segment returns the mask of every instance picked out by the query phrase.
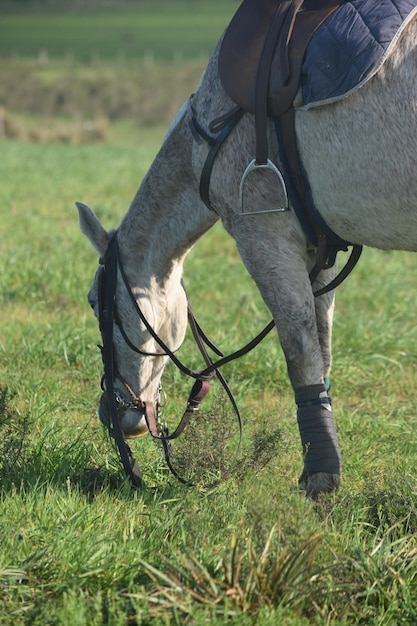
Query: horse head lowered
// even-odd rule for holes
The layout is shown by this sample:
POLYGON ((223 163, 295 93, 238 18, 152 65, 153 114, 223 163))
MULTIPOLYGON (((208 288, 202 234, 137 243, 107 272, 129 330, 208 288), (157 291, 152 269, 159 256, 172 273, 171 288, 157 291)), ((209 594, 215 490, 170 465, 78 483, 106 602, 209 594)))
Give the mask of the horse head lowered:
MULTIPOLYGON (((139 437, 147 433, 146 411, 153 407, 157 414, 161 395, 161 378, 169 354, 175 352, 181 345, 185 335, 187 315, 187 302, 184 290, 175 283, 175 288, 170 288, 176 271, 175 267, 160 280, 154 275, 145 277, 143 268, 133 277, 130 283, 121 261, 117 231, 106 232, 92 211, 85 205, 78 203, 82 230, 100 256, 100 264, 88 296, 88 300, 99 322, 104 344, 111 349, 113 385, 121 428, 127 438, 139 437)), ((99 406, 99 415, 102 422, 110 428, 111 422, 107 393, 104 389, 99 406)))

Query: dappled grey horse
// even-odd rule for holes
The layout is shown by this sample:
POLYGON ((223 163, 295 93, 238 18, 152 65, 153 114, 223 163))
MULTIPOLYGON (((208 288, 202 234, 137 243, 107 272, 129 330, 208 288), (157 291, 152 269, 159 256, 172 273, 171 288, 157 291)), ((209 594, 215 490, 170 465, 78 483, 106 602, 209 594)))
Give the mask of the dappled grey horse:
MULTIPOLYGON (((335 266, 309 276, 317 261, 317 243, 310 240, 303 227, 286 184, 285 169, 273 119, 268 117, 267 126, 269 170, 250 173, 242 184, 243 174, 254 160, 257 138, 254 113, 242 111, 210 164, 208 191, 211 209, 200 198, 201 177, 215 140, 237 109, 218 76, 219 43, 192 99, 182 107, 172 124, 157 155, 117 231, 107 232, 89 207, 77 202, 82 230, 100 256, 106 272, 110 243, 117 260, 113 263, 115 310, 110 321, 113 359, 111 380, 105 382, 117 400, 117 412, 123 434, 128 438, 148 433, 150 416, 157 412, 161 377, 169 356, 163 346, 173 352, 183 343, 187 323, 187 298, 182 285, 183 262, 194 243, 220 219, 228 233, 234 238, 241 257, 272 314, 287 364, 289 377, 294 391, 303 449, 304 468, 302 476, 309 497, 336 489, 339 485, 341 461, 328 390, 331 361, 331 335, 334 300, 334 290, 315 298, 313 294, 336 276, 335 266)), ((417 19, 412 9, 375 71, 354 90, 316 106, 305 106, 300 88, 295 100, 295 129, 300 157, 313 204, 329 229, 347 243, 386 249, 417 251, 417 186, 416 163, 417 118, 417 19)), ((89 293, 89 300, 99 318, 108 305, 97 295, 103 277, 101 265, 89 293)), ((98 411, 103 422, 114 428, 105 391, 98 411)))

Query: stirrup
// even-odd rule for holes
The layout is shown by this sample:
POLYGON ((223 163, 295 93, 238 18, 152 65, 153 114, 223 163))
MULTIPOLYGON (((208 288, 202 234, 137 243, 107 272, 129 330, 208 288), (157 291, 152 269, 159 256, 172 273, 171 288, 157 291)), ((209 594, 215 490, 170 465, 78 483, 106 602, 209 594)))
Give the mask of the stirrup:
MULTIPOLYGON (((241 209, 241 215, 251 215, 272 213, 279 212, 283 212, 289 210, 288 195, 284 179, 281 173, 274 163, 268 158, 266 163, 257 163, 255 157, 247 166, 241 178, 239 189, 239 198, 241 209), (264 209, 252 211, 244 211, 244 186, 246 179, 250 173, 260 170, 270 170, 277 176, 282 189, 284 193, 285 203, 284 201, 285 206, 278 206, 268 209, 264 209)), ((281 197, 277 204, 281 203, 282 199, 281 197)))

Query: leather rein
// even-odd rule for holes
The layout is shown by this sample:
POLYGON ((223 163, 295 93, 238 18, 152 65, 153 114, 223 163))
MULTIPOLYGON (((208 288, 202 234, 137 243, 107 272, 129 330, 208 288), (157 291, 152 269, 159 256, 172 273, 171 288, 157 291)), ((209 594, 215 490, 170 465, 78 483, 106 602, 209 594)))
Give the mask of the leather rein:
MULTIPOLYGON (((200 370, 193 370, 184 365, 151 326, 137 302, 127 279, 120 257, 116 231, 111 237, 105 255, 101 258, 98 279, 98 310, 99 326, 103 344, 101 348, 104 371, 102 387, 107 400, 110 418, 110 429, 114 437, 125 472, 133 487, 142 488, 142 479, 140 469, 125 438, 119 419, 119 411, 127 409, 141 411, 144 415, 149 432, 153 438, 161 442, 164 450, 165 459, 172 474, 183 484, 192 484, 180 476, 172 463, 170 442, 180 436, 191 419, 199 409, 200 403, 208 393, 211 379, 217 378, 223 387, 232 405, 238 421, 239 433, 239 447, 242 438, 242 421, 236 401, 225 379, 218 368, 244 355, 258 345, 274 326, 274 321, 270 322, 256 337, 240 349, 226 356, 210 341, 198 323, 188 301, 188 320, 193 336, 207 366, 200 370), (117 326, 124 340, 131 350, 143 356, 168 356, 182 373, 194 379, 194 383, 188 399, 185 411, 174 431, 170 433, 166 425, 162 424, 159 419, 159 402, 140 401, 118 371, 114 351, 114 325, 117 326), (146 352, 136 347, 127 336, 117 310, 116 289, 118 273, 120 273, 123 283, 139 318, 162 351, 155 353, 146 352), (115 389, 114 384, 115 377, 119 379, 131 397, 131 401, 125 401, 115 389), (208 354, 207 346, 221 358, 215 361, 208 354)), ((231 468, 223 473, 222 478, 205 486, 211 488, 226 479, 233 472, 233 462, 231 468)), ((236 459, 240 448, 234 455, 236 459)))

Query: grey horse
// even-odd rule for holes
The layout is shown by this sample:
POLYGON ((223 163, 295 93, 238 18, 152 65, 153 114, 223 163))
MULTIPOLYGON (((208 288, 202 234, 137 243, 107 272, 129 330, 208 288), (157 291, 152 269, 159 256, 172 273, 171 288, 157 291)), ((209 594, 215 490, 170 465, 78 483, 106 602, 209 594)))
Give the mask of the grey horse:
MULTIPOLYGON (((341 461, 327 385, 331 366, 331 335, 334 304, 334 291, 315 298, 312 292, 324 286, 336 273, 335 267, 319 273, 311 285, 309 275, 315 263, 316 253, 290 204, 289 210, 266 213, 261 209, 276 202, 276 192, 267 177, 256 185, 249 180, 245 186, 246 214, 242 215, 240 188, 242 174, 256 151, 254 115, 245 113, 220 149, 212 167, 209 197, 215 211, 209 210, 199 196, 199 181, 210 147, 206 141, 197 141, 190 127, 191 108, 186 102, 176 116, 155 159, 116 232, 119 258, 129 287, 150 327, 172 351, 183 342, 187 323, 187 299, 182 284, 184 258, 198 239, 219 220, 235 241, 241 257, 273 316, 294 391, 304 454, 303 478, 307 495, 314 498, 339 487, 341 461)), ((386 249, 417 251, 417 189, 416 160, 417 116, 417 17, 408 23, 383 65, 371 79, 348 97, 321 107, 295 110, 295 127, 301 158, 310 184, 313 201, 326 223, 338 236, 354 244, 386 249)), ((138 315, 119 270, 115 295, 119 319, 130 342, 142 352, 132 351, 116 324, 113 339, 116 368, 113 387, 121 404, 120 418, 125 437, 141 436, 147 432, 146 410, 157 404, 161 378, 168 358, 138 315)), ((201 128, 208 129, 211 121, 235 107, 219 80, 218 65, 219 43, 192 99, 192 111, 201 128)), ((101 258, 105 256, 113 232, 108 233, 88 206, 77 202, 81 228, 101 258)), ((270 156, 281 171, 279 148, 272 120, 267 121, 270 156)), ((97 277, 88 298, 98 316, 97 277)), ((107 403, 100 401, 100 418, 108 424, 107 403)))

